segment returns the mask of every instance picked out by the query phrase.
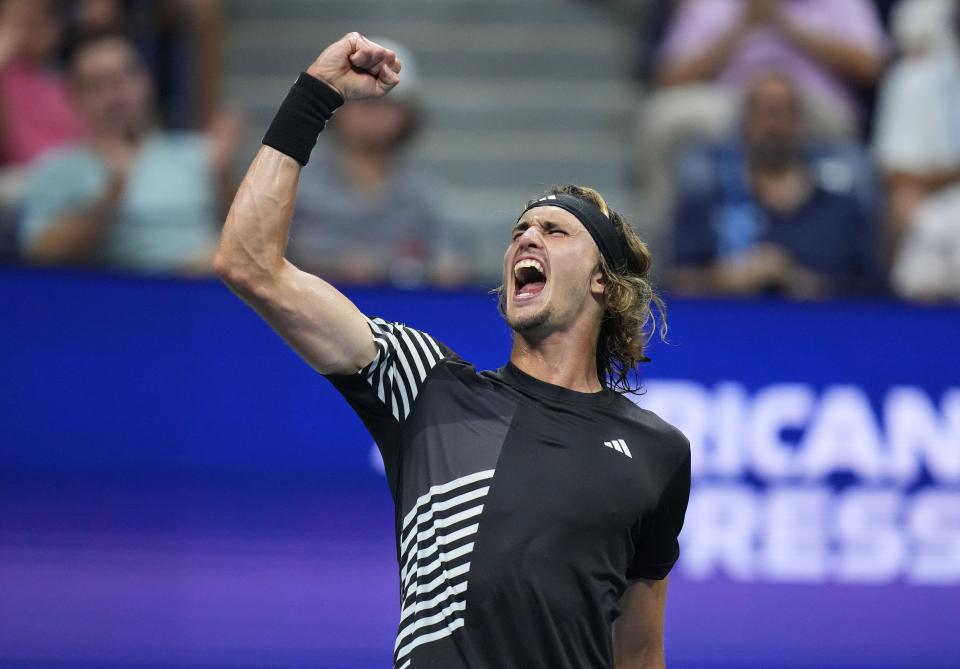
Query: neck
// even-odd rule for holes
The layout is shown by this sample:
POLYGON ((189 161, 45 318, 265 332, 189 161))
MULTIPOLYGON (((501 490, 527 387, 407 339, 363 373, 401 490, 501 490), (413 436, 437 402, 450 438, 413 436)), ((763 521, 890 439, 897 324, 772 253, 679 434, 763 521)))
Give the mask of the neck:
POLYGON ((540 338, 518 333, 514 335, 510 361, 516 367, 525 373, 543 382, 579 392, 599 392, 603 387, 598 378, 595 354, 599 332, 581 334, 571 331, 555 332, 540 338))
POLYGON ((354 149, 346 148, 342 154, 341 161, 341 166, 348 181, 355 190, 366 195, 373 196, 379 195, 386 189, 392 169, 392 159, 389 153, 385 151, 354 149))

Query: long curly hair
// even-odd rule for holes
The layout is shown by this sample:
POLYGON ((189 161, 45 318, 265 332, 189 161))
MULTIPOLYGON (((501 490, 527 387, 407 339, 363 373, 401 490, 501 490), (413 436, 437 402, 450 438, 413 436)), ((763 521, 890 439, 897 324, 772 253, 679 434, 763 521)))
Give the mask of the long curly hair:
POLYGON ((626 246, 627 266, 621 271, 610 266, 601 254, 599 263, 605 282, 605 312, 601 325, 596 354, 596 367, 600 382, 610 388, 620 392, 638 392, 642 385, 630 375, 643 363, 648 361, 645 352, 650 339, 659 332, 661 339, 665 339, 667 333, 666 306, 650 281, 652 256, 647 246, 619 213, 610 209, 602 195, 594 189, 575 185, 554 186, 547 194, 568 194, 593 203, 608 217, 626 246))

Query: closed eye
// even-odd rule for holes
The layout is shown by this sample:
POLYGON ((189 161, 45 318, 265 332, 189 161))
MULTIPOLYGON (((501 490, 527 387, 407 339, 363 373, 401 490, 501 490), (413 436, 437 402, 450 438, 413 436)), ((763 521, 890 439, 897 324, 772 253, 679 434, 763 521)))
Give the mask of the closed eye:
MULTIPOLYGON (((558 225, 558 224, 547 221, 542 226, 545 233, 552 236, 569 236, 569 232, 558 225)), ((522 223, 515 227, 511 235, 511 239, 515 241, 530 227, 530 223, 522 223)))

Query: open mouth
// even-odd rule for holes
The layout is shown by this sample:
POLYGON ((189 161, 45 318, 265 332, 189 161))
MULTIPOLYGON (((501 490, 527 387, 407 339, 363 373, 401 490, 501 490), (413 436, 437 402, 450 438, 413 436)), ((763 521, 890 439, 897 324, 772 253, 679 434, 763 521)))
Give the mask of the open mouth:
POLYGON ((542 264, 534 259, 528 258, 517 261, 514 266, 514 294, 516 299, 530 299, 541 293, 546 284, 547 278, 542 264))

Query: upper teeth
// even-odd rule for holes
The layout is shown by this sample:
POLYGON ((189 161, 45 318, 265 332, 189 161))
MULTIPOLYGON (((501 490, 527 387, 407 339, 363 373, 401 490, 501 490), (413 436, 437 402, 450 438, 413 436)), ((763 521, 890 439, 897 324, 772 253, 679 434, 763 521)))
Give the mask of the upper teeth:
POLYGON ((514 267, 515 277, 521 269, 529 267, 538 271, 539 273, 544 274, 543 266, 536 260, 532 259, 522 259, 517 262, 514 267))

